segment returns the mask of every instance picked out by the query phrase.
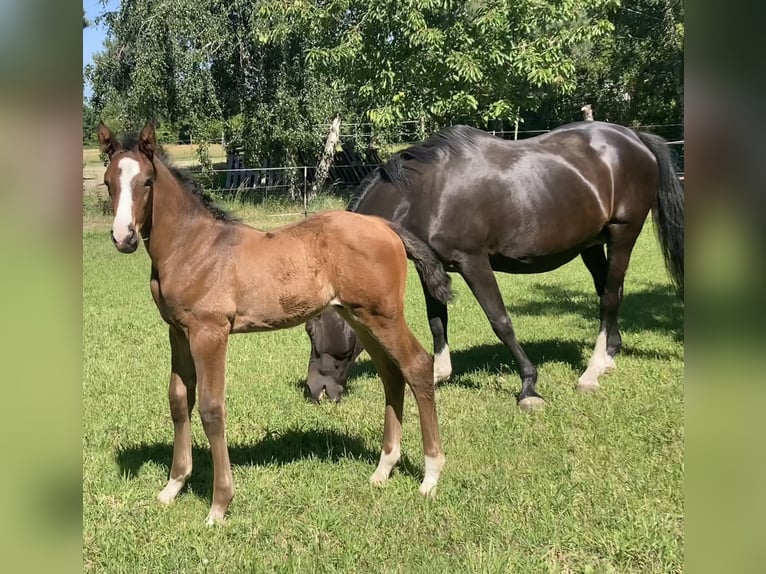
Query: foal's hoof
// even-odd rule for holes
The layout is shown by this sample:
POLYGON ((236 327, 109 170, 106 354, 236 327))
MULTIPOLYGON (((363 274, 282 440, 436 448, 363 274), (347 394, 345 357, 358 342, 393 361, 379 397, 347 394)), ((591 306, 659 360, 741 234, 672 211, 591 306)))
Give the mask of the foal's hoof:
POLYGON ((518 401, 517 405, 519 409, 526 412, 542 410, 544 408, 545 402, 543 398, 538 396, 528 396, 518 401))
POLYGON ((175 496, 165 491, 168 489, 165 489, 159 493, 156 498, 157 502, 161 504, 166 506, 171 504, 175 500, 175 496))
POLYGON ((427 498, 431 498, 435 497, 436 493, 436 489, 437 483, 425 480, 422 483, 419 488, 419 493, 423 496, 427 498))
POLYGON ((225 512, 215 509, 211 509, 206 519, 205 523, 207 527, 218 525, 224 523, 224 518, 225 512))
POLYGON ((381 487, 388 481, 390 474, 390 470, 387 472, 384 470, 375 469, 377 470, 370 476, 369 481, 370 485, 374 487, 381 487))
POLYGON ((577 392, 586 394, 589 393, 593 393, 597 392, 600 388, 599 383, 594 381, 579 381, 576 387, 577 392))

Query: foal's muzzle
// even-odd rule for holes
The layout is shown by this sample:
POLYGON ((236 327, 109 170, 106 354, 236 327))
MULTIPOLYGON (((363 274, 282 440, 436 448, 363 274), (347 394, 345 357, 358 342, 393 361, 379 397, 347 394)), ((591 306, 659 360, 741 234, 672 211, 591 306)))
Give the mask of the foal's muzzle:
POLYGON ((139 242, 137 233, 134 226, 131 223, 128 228, 129 233, 122 242, 118 242, 114 236, 113 229, 110 234, 113 243, 118 250, 123 253, 131 253, 136 251, 139 242))

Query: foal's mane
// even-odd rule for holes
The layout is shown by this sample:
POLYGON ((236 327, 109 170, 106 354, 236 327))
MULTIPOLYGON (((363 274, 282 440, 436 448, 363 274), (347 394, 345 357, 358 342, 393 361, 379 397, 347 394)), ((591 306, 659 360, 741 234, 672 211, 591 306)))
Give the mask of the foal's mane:
POLYGON ((388 161, 374 170, 363 179, 349 203, 347 210, 354 211, 365 194, 377 183, 382 180, 397 186, 403 186, 408 184, 412 176, 422 174, 421 170, 417 164, 429 165, 438 161, 442 156, 454 154, 458 155, 473 151, 478 147, 478 138, 486 132, 464 125, 457 125, 444 128, 432 135, 424 141, 402 150, 392 155, 388 161))
MULTIPOLYGON (((155 155, 168 169, 181 186, 197 199, 206 210, 213 215, 216 220, 227 222, 240 222, 240 218, 217 206, 213 197, 196 181, 191 176, 188 171, 180 169, 171 163, 161 145, 157 144, 155 155)), ((123 137, 122 146, 125 149, 133 150, 137 148, 139 140, 137 134, 128 134, 123 137)))

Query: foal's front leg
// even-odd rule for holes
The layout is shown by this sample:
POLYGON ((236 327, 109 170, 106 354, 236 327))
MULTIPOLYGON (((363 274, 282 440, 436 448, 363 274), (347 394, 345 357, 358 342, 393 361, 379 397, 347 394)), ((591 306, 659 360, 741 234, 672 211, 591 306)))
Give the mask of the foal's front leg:
POLYGON ((195 332, 190 329, 190 346, 197 375, 199 398, 199 410, 205 432, 209 442, 212 456, 214 473, 212 505, 206 521, 210 525, 222 521, 234 494, 234 489, 225 431, 226 412, 225 407, 225 366, 228 335, 228 329, 212 329, 207 326, 195 332))
POLYGON ((192 450, 190 424, 190 414, 195 402, 196 380, 195 370, 189 347, 189 342, 185 335, 174 327, 170 327, 171 363, 171 372, 168 396, 171 414, 174 426, 174 438, 173 459, 168 483, 158 495, 158 500, 165 505, 172 502, 183 487, 192 470, 192 450))

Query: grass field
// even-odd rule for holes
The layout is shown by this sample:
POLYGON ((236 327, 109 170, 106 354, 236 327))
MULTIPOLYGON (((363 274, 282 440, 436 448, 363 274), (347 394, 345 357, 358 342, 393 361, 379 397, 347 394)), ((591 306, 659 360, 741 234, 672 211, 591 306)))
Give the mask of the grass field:
MULTIPOLYGON (((543 412, 523 413, 516 410, 514 395, 520 385, 516 369, 460 277, 453 276, 457 297, 451 305, 450 338, 455 373, 437 392, 437 405, 447 461, 435 500, 425 500, 417 494, 423 463, 415 401, 409 395, 405 402, 404 459, 384 489, 371 488, 366 481, 376 466, 382 432, 383 392, 370 361, 363 354, 350 383, 350 394, 340 405, 306 403, 302 390, 310 344, 302 328, 230 339, 227 372, 228 437, 237 493, 224 526, 210 529, 203 525, 210 501, 212 472, 210 455, 198 415, 193 418, 195 469, 184 493, 167 509, 153 501, 167 479, 172 450, 172 427, 166 397, 169 366, 167 331, 154 306, 148 289, 149 261, 144 249, 127 256, 115 251, 104 230, 83 233, 83 338, 84 342, 83 537, 84 569, 89 572, 624 572, 681 572, 683 565, 683 309, 671 292, 655 239, 647 225, 633 255, 621 317, 624 345, 617 370, 602 378, 602 390, 596 395, 577 395, 573 388, 590 355, 598 326, 596 298, 586 268, 577 261, 555 272, 536 276, 497 275, 521 343, 539 368, 539 389, 548 401, 543 412)), ((406 312, 412 329, 428 349, 432 348, 419 284, 411 267, 406 312)), ((269 228, 290 218, 254 211, 246 216, 269 228)))
MULTIPOLYGON (((170 160, 177 164, 189 161, 197 162, 196 148, 196 144, 164 144, 163 149, 170 160)), ((83 147, 83 163, 86 165, 102 165, 98 148, 97 146, 83 147)), ((226 154, 223 148, 220 144, 210 144, 208 151, 212 161, 226 161, 226 154)))

